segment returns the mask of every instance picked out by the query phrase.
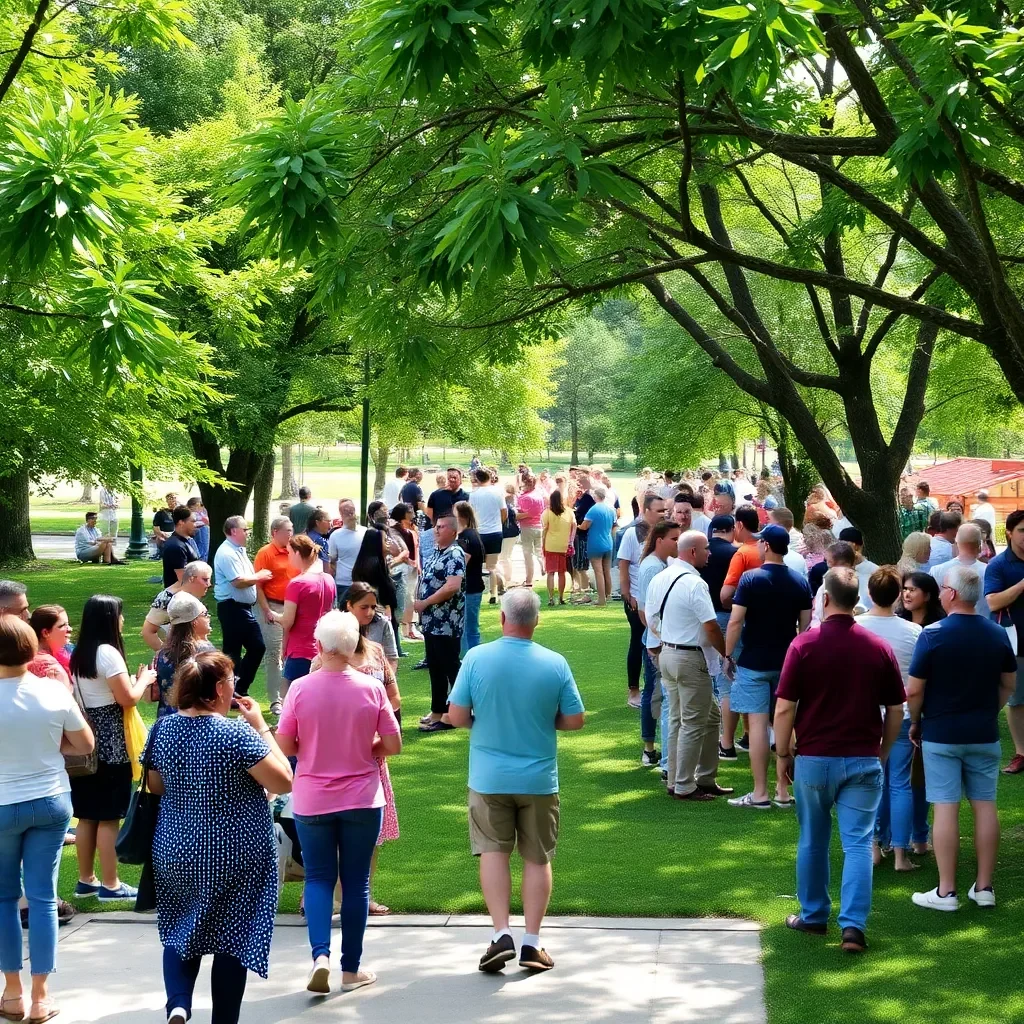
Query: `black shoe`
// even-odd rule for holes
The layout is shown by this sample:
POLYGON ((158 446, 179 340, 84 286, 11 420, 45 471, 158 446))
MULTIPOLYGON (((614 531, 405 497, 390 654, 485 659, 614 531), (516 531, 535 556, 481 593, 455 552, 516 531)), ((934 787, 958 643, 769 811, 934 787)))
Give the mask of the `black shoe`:
POLYGON ((480 959, 477 969, 489 973, 495 973, 502 970, 506 963, 514 959, 516 954, 514 941, 511 935, 505 933, 497 940, 490 943, 486 952, 480 959))
POLYGON ((553 959, 548 955, 544 949, 538 949, 532 946, 524 945, 521 950, 519 963, 521 967, 536 971, 546 971, 552 969, 554 965, 553 959))
POLYGON ((791 929, 816 935, 825 935, 827 932, 827 924, 815 924, 804 921, 799 915, 794 914, 788 916, 786 920, 786 926, 791 929))
POLYGON ((719 743, 719 760, 734 761, 738 759, 735 745, 729 748, 725 748, 719 743))
POLYGON ((863 953, 867 948, 867 943, 864 933, 859 929, 852 927, 843 928, 841 940, 841 948, 844 952, 855 953, 863 953))
POLYGON ((698 790, 717 796, 733 795, 736 790, 732 787, 722 787, 716 783, 709 786, 703 786, 698 784, 698 790))
POLYGON ((642 767, 655 768, 660 765, 660 752, 656 751, 650 751, 644 750, 642 753, 641 763, 642 767))
POLYGON ((413 666, 413 670, 420 670, 428 668, 428 664, 425 658, 413 666))
POLYGON ((744 734, 742 738, 736 742, 736 747, 745 751, 749 751, 749 735, 744 734))
POLYGON ((488 601, 489 605, 495 605, 496 603, 496 598, 493 596, 491 596, 488 601))
POLYGON ((58 921, 60 925, 66 924, 75 916, 77 912, 76 908, 64 900, 57 898, 57 911, 58 921))
POLYGON ((662 781, 667 783, 668 778, 668 774, 666 770, 662 770, 660 774, 661 774, 661 779, 662 781))

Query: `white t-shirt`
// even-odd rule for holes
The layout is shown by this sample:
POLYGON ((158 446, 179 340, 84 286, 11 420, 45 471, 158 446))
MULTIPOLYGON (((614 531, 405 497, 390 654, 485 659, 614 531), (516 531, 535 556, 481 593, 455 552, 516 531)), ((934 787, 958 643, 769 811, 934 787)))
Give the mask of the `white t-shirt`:
POLYGON ((993 505, 989 502, 981 502, 974 506, 972 512, 972 518, 986 520, 990 525, 994 532, 996 523, 996 511, 993 505))
POLYGON ((868 582, 871 575, 879 566, 870 560, 865 559, 855 566, 855 571, 858 575, 860 587, 860 601, 866 608, 870 608, 872 604, 868 589, 868 582))
POLYGON ((385 503, 389 512, 399 502, 401 490, 407 481, 405 478, 393 477, 385 483, 383 490, 382 499, 385 503))
POLYGON ((78 706, 66 687, 54 681, 27 673, 21 677, 0 680, 0 806, 49 797, 70 791, 70 784, 59 747, 64 730, 73 732, 82 730, 86 724, 78 706))
POLYGON ((691 517, 691 525, 690 529, 699 531, 705 534, 709 531, 711 523, 711 519, 702 513, 694 513, 691 517))
POLYGON ((808 576, 808 567, 805 559, 796 551, 789 549, 783 557, 783 561, 786 566, 804 577, 808 576))
POLYGON ((480 535, 501 533, 502 529, 501 512, 505 507, 504 494, 493 485, 482 485, 471 492, 469 502, 476 515, 477 521, 477 530, 480 535))
POLYGON ((344 586, 349 586, 352 582, 352 572, 366 529, 362 526, 357 526, 353 531, 344 526, 331 532, 328 542, 329 559, 336 562, 335 577, 337 583, 344 586))
POLYGON ((753 501, 755 494, 755 490, 745 478, 740 478, 732 482, 737 501, 737 506, 741 503, 749 503, 753 501))
MULTIPOLYGON (((892 649, 897 659, 905 687, 909 677, 909 668, 917 640, 923 629, 917 624, 895 615, 887 616, 864 614, 856 617, 856 622, 863 627, 886 641, 892 649)), ((909 709, 904 702, 904 718, 909 718, 909 709)))
MULTIPOLYGON (((975 560, 974 562, 966 566, 978 573, 982 585, 976 607, 977 613, 988 619, 990 612, 985 595, 984 580, 987 565, 979 560, 975 560)), ((929 571, 939 585, 941 587, 948 572, 954 567, 961 564, 958 557, 932 567, 929 571)))
POLYGON ((628 570, 631 593, 635 592, 638 582, 639 565, 643 557, 644 542, 638 540, 635 525, 627 529, 623 535, 618 551, 618 560, 629 562, 628 570))
POLYGON ((610 486, 606 488, 606 495, 603 503, 614 509, 616 504, 619 500, 618 493, 610 486))
POLYGON ((82 700, 86 708, 105 707, 117 702, 108 684, 107 680, 120 674, 128 674, 128 669, 124 659, 115 647, 104 644, 98 647, 96 654, 97 678, 76 677, 82 700))

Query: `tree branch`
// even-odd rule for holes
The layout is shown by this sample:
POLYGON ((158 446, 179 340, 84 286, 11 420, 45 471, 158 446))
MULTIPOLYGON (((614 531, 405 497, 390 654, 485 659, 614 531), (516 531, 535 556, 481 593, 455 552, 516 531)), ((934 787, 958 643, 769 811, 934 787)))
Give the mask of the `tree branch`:
POLYGON ((32 21, 26 30, 19 46, 0 82, 0 104, 3 101, 33 47, 33 43, 43 23, 50 0, 39 0, 32 21))
POLYGON ((322 398, 297 405, 280 413, 275 421, 279 425, 289 419, 308 412, 347 412, 355 408, 357 403, 351 402, 344 404, 339 404, 327 398, 322 398))

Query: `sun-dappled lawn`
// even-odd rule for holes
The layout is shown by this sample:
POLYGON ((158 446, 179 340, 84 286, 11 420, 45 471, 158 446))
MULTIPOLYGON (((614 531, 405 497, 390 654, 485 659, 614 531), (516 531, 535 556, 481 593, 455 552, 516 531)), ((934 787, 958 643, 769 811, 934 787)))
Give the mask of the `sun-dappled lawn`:
MULTIPOLYGON (((836 928, 825 942, 786 930, 783 918, 795 909, 794 851, 797 828, 793 814, 745 812, 724 804, 688 805, 667 800, 656 772, 640 768, 637 713, 625 706, 624 655, 627 633, 620 603, 601 610, 591 607, 544 608, 537 640, 562 652, 570 662, 589 712, 585 730, 560 738, 562 821, 551 913, 632 916, 742 916, 760 921, 771 1024, 956 1021, 960 1024, 993 1024, 1024 1019, 1024 999, 1020 984, 1020 938, 1024 908, 1024 778, 999 778, 1003 839, 996 879, 999 908, 986 913, 969 904, 956 915, 927 912, 911 905, 910 891, 935 885, 934 861, 928 857, 915 875, 894 875, 890 860, 878 872, 868 936, 872 948, 864 958, 841 955, 836 928)), ((429 706, 427 673, 410 671, 423 645, 409 645, 415 656, 401 661, 406 748, 391 764, 402 838, 383 847, 374 896, 401 912, 484 912, 468 843, 464 809, 468 734, 421 735, 414 724, 429 706)), ((147 581, 156 563, 109 568, 44 562, 18 576, 29 584, 31 603, 60 602, 77 623, 84 599, 93 592, 113 592, 124 598, 129 662, 133 667, 147 655, 138 633, 147 602, 159 587, 147 581)), ((965 895, 973 875, 969 814, 962 817, 965 844, 959 887, 965 895)), ((724 766, 719 779, 742 792, 749 779, 746 759, 724 766)), ((74 850, 69 847, 61 869, 61 892, 69 896, 75 880, 74 850)), ((481 618, 485 640, 498 633, 497 609, 484 604, 481 618)), ((282 910, 296 910, 299 886, 287 885, 282 910)), ((835 851, 833 896, 838 903, 839 856, 835 851)))

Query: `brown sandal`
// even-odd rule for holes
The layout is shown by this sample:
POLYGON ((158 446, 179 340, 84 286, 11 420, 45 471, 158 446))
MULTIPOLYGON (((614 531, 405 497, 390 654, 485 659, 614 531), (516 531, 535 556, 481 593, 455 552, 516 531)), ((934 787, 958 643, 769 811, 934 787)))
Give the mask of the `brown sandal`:
POLYGON ((24 1009, 19 1013, 3 1010, 4 1004, 12 1004, 18 1002, 24 1002, 24 996, 15 996, 13 997, 0 997, 0 1018, 10 1021, 19 1022, 25 1019, 24 1009))

